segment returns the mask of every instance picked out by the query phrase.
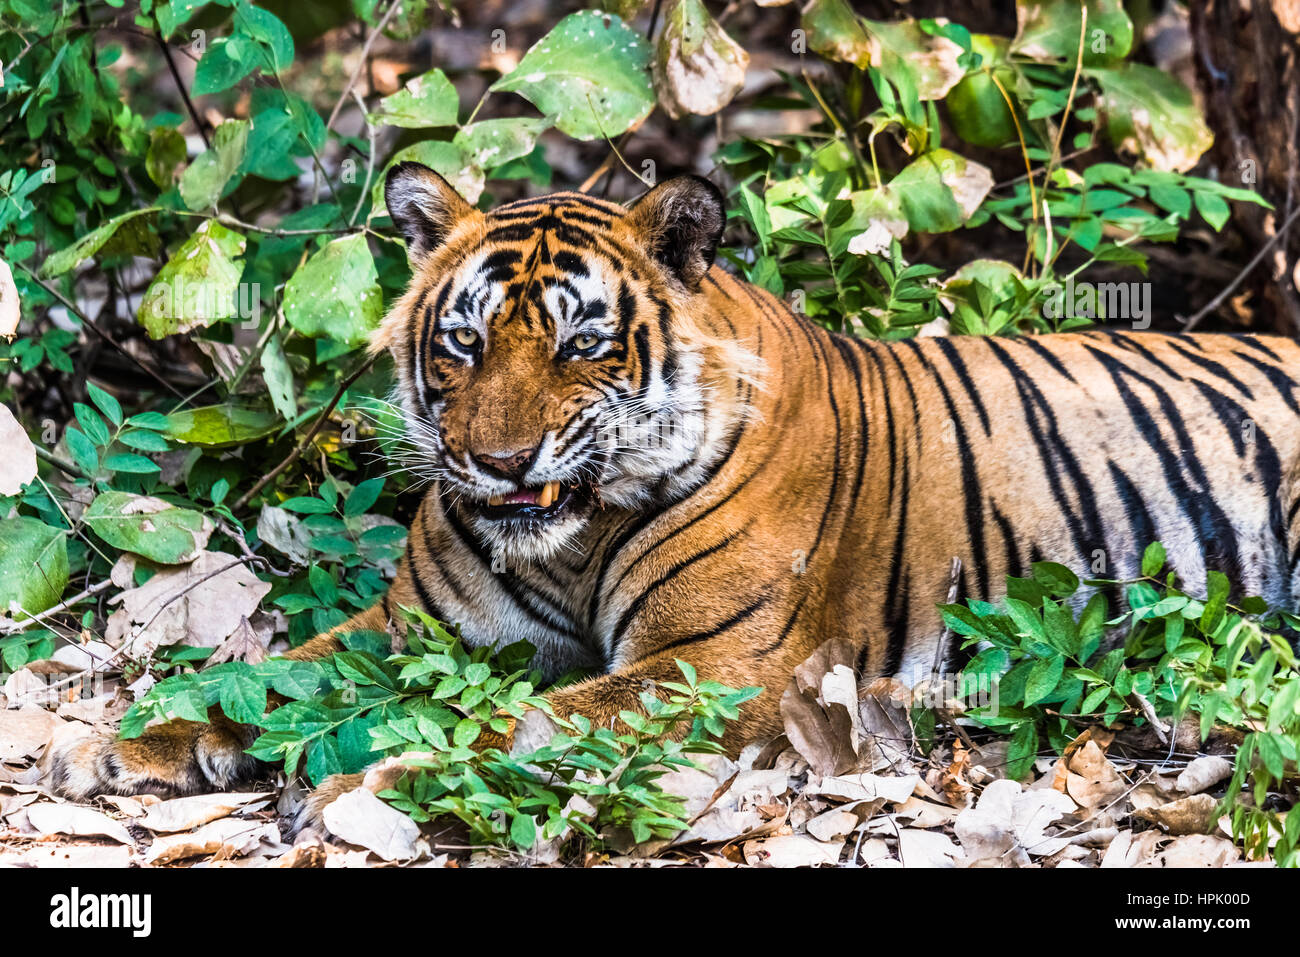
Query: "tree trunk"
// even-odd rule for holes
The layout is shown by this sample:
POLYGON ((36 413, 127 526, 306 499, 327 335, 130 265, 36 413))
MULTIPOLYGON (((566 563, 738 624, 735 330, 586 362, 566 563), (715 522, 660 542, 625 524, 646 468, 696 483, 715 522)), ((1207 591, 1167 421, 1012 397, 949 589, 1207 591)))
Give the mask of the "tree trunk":
POLYGON ((1211 155, 1225 184, 1254 188, 1275 207, 1271 210, 1251 204, 1237 204, 1233 221, 1246 237, 1248 250, 1243 263, 1270 242, 1275 243, 1238 290, 1252 294, 1253 329, 1300 335, 1300 224, 1290 218, 1300 200, 1300 28, 1300 0, 1191 0, 1189 7, 1198 83, 1205 97, 1207 120, 1217 137, 1211 155))

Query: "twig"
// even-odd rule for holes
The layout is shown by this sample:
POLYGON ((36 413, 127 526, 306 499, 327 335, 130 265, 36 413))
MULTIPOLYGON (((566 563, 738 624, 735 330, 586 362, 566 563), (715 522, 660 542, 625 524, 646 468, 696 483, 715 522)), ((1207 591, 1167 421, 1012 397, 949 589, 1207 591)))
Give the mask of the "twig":
POLYGON ((1191 331, 1205 316, 1214 311, 1225 301, 1283 237, 1300 216, 1300 205, 1297 206, 1283 224, 1238 274, 1235 279, 1212 300, 1185 322, 1183 332, 1191 331))
MULTIPOLYGON (((1026 180, 1030 177, 1031 173, 1022 173, 1017 176, 997 183, 991 188, 991 192, 1000 190, 1017 184, 1026 180)), ((1074 151, 1059 158, 1058 164, 1063 164, 1099 148, 1094 144, 1074 151)), ((1036 176, 1049 170, 1049 166, 1043 166, 1032 170, 1032 175, 1036 176)))
POLYGON ((355 85, 367 61, 372 47, 375 41, 382 33, 389 20, 396 11, 400 4, 400 0, 391 0, 383 16, 368 37, 362 49, 360 58, 348 82, 331 112, 325 127, 326 135, 330 131, 344 102, 355 85))
POLYGON ((281 461, 277 466, 261 479, 232 506, 232 511, 240 511, 255 496, 303 454, 350 386, 356 382, 374 364, 375 356, 367 360, 355 371, 345 379, 300 444, 281 461))
POLYGON ((1170 744, 1170 739, 1168 735, 1169 730, 1159 718, 1151 702, 1137 690, 1132 690, 1131 695, 1138 703, 1142 713, 1149 723, 1162 744, 1170 744))
MULTIPOLYGON (((950 566, 949 585, 946 604, 954 604, 957 600, 963 563, 960 557, 954 556, 951 561, 950 566)), ((945 625, 936 647, 931 672, 932 678, 939 675, 943 662, 943 653, 951 634, 951 629, 945 625)))
POLYGON ((177 68, 168 45, 160 30, 154 34, 160 47, 176 86, 189 113, 193 122, 207 149, 211 149, 211 143, 205 127, 191 99, 177 68))
MULTIPOLYGON (((169 596, 145 625, 139 629, 111 654, 98 661, 95 667, 85 669, 57 682, 48 685, 47 690, 56 690, 98 671, 102 673, 107 665, 124 656, 131 648, 137 638, 148 630, 167 607, 175 601, 205 582, 222 574, 238 566, 248 564, 250 560, 246 558, 233 558, 231 562, 202 576, 179 591, 169 596)), ((253 562, 265 562, 260 557, 254 556, 253 562)))
POLYGON ((72 463, 37 445, 33 444, 33 448, 37 457, 55 466, 73 478, 90 478, 72 463))
POLYGON ((80 320, 85 328, 93 332, 153 379, 177 396, 182 396, 181 392, 164 379, 160 374, 145 364, 137 357, 133 355, 102 330, 73 303, 55 288, 43 281, 32 269, 22 262, 15 263, 27 273, 29 277, 62 304, 66 310, 80 320))
POLYGON ((622 162, 631 175, 644 185, 650 186, 625 160, 620 151, 620 146, 625 145, 627 141, 641 126, 647 118, 643 117, 632 125, 621 137, 618 145, 607 138, 611 151, 593 173, 579 186, 578 191, 584 193, 589 192, 604 175, 612 169, 616 160, 622 162))
POLYGON ((0 621, 0 633, 9 634, 19 633, 36 624, 40 623, 53 616, 88 598, 96 595, 105 590, 113 584, 111 579, 105 579, 74 596, 38 614, 18 622, 0 621))
POLYGON ((251 564, 258 564, 263 571, 278 577, 286 578, 293 577, 292 572, 281 571, 273 566, 268 559, 255 553, 248 544, 242 532, 234 527, 224 519, 218 519, 217 525, 224 534, 237 544, 243 557, 251 564))
POLYGON ((358 197, 356 205, 349 220, 349 227, 354 225, 367 195, 370 191, 373 177, 376 148, 375 129, 368 117, 363 99, 354 89, 352 94, 364 118, 369 144, 369 150, 365 183, 358 197))

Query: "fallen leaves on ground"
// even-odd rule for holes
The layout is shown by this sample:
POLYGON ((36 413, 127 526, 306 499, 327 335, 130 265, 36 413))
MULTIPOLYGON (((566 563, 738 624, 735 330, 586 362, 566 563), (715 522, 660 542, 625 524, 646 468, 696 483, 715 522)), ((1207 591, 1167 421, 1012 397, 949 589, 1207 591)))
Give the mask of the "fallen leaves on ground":
MULTIPOLYGON (((111 650, 106 644, 73 649, 47 673, 20 672, 9 679, 0 711, 0 866, 197 866, 294 868, 499 866, 576 864, 589 867, 1227 867, 1243 861, 1217 813, 1233 764, 1219 755, 1170 758, 1166 744, 1158 753, 1140 751, 1134 735, 1087 727, 1059 756, 1040 756, 1025 781, 1006 778, 1007 739, 970 740, 980 729, 967 723, 959 736, 944 730, 927 754, 919 748, 910 718, 913 692, 893 678, 860 683, 853 669, 853 648, 831 639, 797 669, 781 700, 784 734, 751 743, 736 756, 698 755, 695 768, 674 769, 662 778, 664 788, 682 797, 688 827, 673 839, 639 844, 617 833, 578 862, 562 860, 557 840, 524 855, 470 846, 466 830, 453 822, 418 825, 376 796, 406 767, 399 757, 380 762, 352 789, 324 808, 317 831, 309 828, 290 841, 288 824, 304 798, 298 785, 164 800, 153 795, 103 797, 79 806, 44 788, 45 756, 65 738, 102 731, 119 718, 127 697, 119 685, 100 687, 97 697, 40 693, 50 678, 86 670, 111 650)), ((232 608, 217 627, 230 658, 255 658, 266 646, 239 608, 232 608)), ((204 574, 201 555, 193 568, 155 574, 170 590, 204 574)), ((187 640, 193 606, 168 624, 167 640, 187 640)), ((149 595, 123 601, 147 608, 149 595)))

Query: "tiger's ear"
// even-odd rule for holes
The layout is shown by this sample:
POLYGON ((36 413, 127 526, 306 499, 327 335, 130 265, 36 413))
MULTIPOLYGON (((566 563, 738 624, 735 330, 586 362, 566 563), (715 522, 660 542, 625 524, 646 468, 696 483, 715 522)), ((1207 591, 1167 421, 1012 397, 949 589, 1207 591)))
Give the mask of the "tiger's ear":
POLYGON ((385 204, 391 217, 406 241, 408 258, 412 266, 417 266, 433 251, 442 245, 458 222, 477 213, 441 175, 428 167, 414 162, 401 162, 392 167, 385 180, 385 204))
POLYGON ((683 175, 663 182, 653 188, 634 203, 628 213, 629 221, 651 255, 666 267, 688 289, 695 290, 712 264, 725 226, 725 210, 721 191, 707 179, 694 175, 683 175))

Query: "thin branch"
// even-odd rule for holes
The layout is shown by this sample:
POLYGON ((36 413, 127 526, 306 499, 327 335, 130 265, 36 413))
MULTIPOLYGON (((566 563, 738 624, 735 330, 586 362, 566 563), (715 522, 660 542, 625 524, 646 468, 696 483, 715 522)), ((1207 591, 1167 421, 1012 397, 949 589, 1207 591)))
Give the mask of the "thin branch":
POLYGON ((19 262, 15 263, 35 282, 61 303, 71 314, 79 319, 85 328, 89 329, 135 365, 169 391, 180 398, 183 394, 157 372, 148 366, 118 343, 110 336, 98 328, 92 320, 79 310, 75 304, 56 289, 45 282, 26 264, 19 262))
POLYGON ((36 615, 18 622, 12 622, 0 620, 0 634, 11 634, 21 632, 32 626, 43 622, 55 615, 64 611, 86 599, 94 596, 108 589, 114 583, 109 579, 105 579, 74 596, 36 615))
POLYGON ((326 135, 331 129, 343 105, 357 81, 368 60, 370 52, 375 41, 381 34, 400 4, 400 0, 391 0, 383 16, 368 37, 362 49, 360 58, 348 82, 331 112, 325 127, 326 135))
POLYGON ((284 471, 305 452, 348 388, 356 382, 373 364, 376 358, 372 356, 343 381, 329 403, 318 417, 308 433, 294 450, 272 470, 255 484, 253 488, 239 499, 232 508, 232 512, 241 510, 264 488, 284 471))
POLYGON ((37 445, 33 444, 33 448, 37 457, 55 466, 73 478, 90 478, 72 463, 37 445))
POLYGON ((211 149, 211 143, 205 127, 191 99, 176 65, 169 47, 160 29, 154 35, 160 47, 176 86, 181 96, 185 106, 203 141, 206 148, 211 149))
POLYGON ((356 205, 349 219, 349 227, 354 225, 367 195, 370 191, 373 178, 376 149, 375 127, 369 119, 364 102, 360 94, 353 90, 352 94, 364 119, 369 143, 369 150, 365 183, 358 197, 356 205))
POLYGON ((1292 212, 1283 224, 1229 284, 1212 300, 1185 322, 1183 332, 1191 331, 1205 316, 1214 311, 1230 296, 1276 244, 1282 239, 1300 216, 1300 204, 1292 212))

